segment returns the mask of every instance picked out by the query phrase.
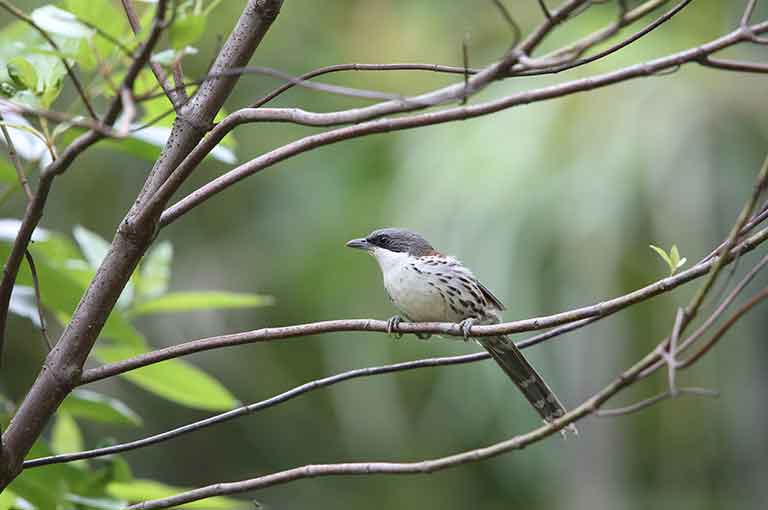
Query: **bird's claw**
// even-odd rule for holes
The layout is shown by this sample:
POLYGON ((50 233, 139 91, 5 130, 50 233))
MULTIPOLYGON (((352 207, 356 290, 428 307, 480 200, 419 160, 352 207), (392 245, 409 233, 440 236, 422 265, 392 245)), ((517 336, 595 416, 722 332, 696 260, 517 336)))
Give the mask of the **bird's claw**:
POLYGON ((388 319, 387 324, 386 331, 388 335, 395 339, 399 339, 403 337, 403 333, 394 331, 399 325, 403 319, 398 314, 388 319))
POLYGON ((469 341, 470 337, 470 331, 472 327, 475 323, 476 319, 472 318, 468 318, 458 323, 458 324, 461 329, 463 336, 465 341, 469 341))

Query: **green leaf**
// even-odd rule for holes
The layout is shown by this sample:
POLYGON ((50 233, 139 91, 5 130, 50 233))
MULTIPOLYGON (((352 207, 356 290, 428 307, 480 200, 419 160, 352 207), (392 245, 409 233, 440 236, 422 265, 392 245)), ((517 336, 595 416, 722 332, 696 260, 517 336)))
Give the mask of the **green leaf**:
POLYGON ((656 252, 659 256, 668 266, 671 272, 673 271, 674 266, 669 255, 666 252, 666 251, 659 247, 654 245, 649 245, 650 248, 656 252))
POLYGON ((4 159, 0 159, 0 182, 14 186, 17 185, 17 175, 15 169, 12 164, 4 159))
MULTIPOLYGON (((110 248, 110 243, 95 233, 85 228, 80 225, 76 225, 73 231, 74 237, 90 266, 94 271, 98 268, 108 252, 110 248)), ((125 308, 130 304, 133 298, 133 284, 129 281, 120 296, 117 303, 117 308, 125 308)))
POLYGON ((142 302, 133 307, 129 312, 133 315, 138 315, 169 312, 185 312, 199 310, 245 308, 261 307, 271 305, 275 300, 270 296, 246 293, 237 293, 218 291, 194 291, 190 292, 173 292, 165 294, 159 297, 142 302))
POLYGON ((18 56, 9 60, 7 64, 7 71, 9 76, 17 86, 23 89, 28 89, 33 91, 37 91, 38 81, 38 76, 34 67, 25 57, 18 56))
MULTIPOLYGON (((198 368, 184 361, 177 359, 173 359, 121 374, 125 378, 135 384, 161 397, 192 408, 217 411, 230 409, 240 404, 229 391, 218 381, 198 368)), ((95 350, 95 355, 104 362, 116 362, 140 354, 144 351, 127 347, 111 346, 98 346, 95 350)))
MULTIPOLYGON (((186 488, 167 485, 153 480, 138 479, 128 483, 112 483, 107 486, 107 493, 115 497, 132 502, 138 502, 148 500, 168 497, 187 490, 186 488)), ((218 496, 181 505, 175 508, 219 510, 244 510, 253 508, 253 503, 226 497, 218 496)))
POLYGON ((122 402, 114 398, 88 390, 79 389, 72 392, 62 403, 61 408, 74 417, 97 422, 133 426, 142 426, 142 420, 135 412, 122 402))
POLYGON ((59 410, 56 414, 56 418, 52 431, 51 446, 55 453, 67 453, 79 451, 83 449, 83 441, 81 433, 77 424, 71 414, 64 410, 59 410))
POLYGON ((649 245, 667 264, 670 272, 670 276, 674 275, 675 272, 687 262, 687 258, 680 258, 680 254, 677 246, 673 243, 669 254, 661 248, 653 245, 649 245))
MULTIPOLYGON (((159 156, 161 148, 164 147, 170 135, 171 131, 171 127, 159 126, 156 125, 132 132, 122 140, 110 140, 108 145, 122 151, 147 159, 154 161, 159 156)), ((219 144, 207 156, 228 164, 233 164, 237 162, 237 158, 233 151, 219 144)), ((168 118, 173 121, 173 115, 168 118)), ((107 146, 105 143, 101 146, 107 146)))
POLYGON ((94 30, 81 23, 73 13, 51 5, 47 5, 32 11, 31 16, 32 20, 41 28, 50 33, 60 35, 65 37, 78 39, 92 37, 94 30))
POLYGON ((170 66, 177 60, 188 55, 196 55, 199 51, 195 48, 190 46, 186 46, 177 50, 175 49, 166 49, 151 56, 151 62, 166 66, 170 66))
POLYGON ((136 288, 136 292, 139 298, 143 300, 150 298, 155 298, 166 292, 170 281, 173 252, 172 244, 168 241, 163 241, 155 246, 148 254, 142 264, 136 288))
POLYGON ((76 241, 89 264, 93 269, 97 269, 108 252, 110 245, 107 241, 98 235, 79 225, 74 226, 73 234, 76 241))
POLYGON ((17 496, 10 490, 7 489, 0 493, 0 510, 11 510, 14 505, 16 501, 17 496))
POLYGON ((194 14, 186 15, 182 14, 177 16, 177 18, 173 23, 170 29, 170 39, 172 47, 176 49, 184 48, 185 46, 193 44, 204 34, 206 26, 206 17, 201 14, 194 14))
POLYGON ((121 500, 104 498, 99 498, 85 497, 74 494, 68 494, 64 497, 66 501, 77 505, 75 508, 85 510, 124 510, 126 506, 125 501, 121 500))

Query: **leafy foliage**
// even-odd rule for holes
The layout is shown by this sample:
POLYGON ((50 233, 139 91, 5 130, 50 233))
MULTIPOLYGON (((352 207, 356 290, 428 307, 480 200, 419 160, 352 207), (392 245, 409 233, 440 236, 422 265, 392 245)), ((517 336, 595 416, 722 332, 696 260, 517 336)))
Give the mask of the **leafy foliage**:
MULTIPOLYGON (((146 256, 132 277, 131 284, 120 298, 120 302, 108 319, 94 353, 95 357, 104 362, 113 362, 149 351, 147 341, 131 322, 131 318, 141 315, 169 312, 179 313, 211 308, 228 309, 265 306, 273 302, 269 296, 217 291, 169 292, 172 274, 173 246, 167 241, 157 244, 146 256)), ((106 459, 42 467, 24 471, 13 483, 0 500, 0 510, 7 510, 24 505, 40 509, 72 508, 87 509, 120 509, 129 501, 173 493, 181 489, 149 480, 136 480, 123 460, 117 456, 106 459)), ((109 248, 109 243, 97 234, 81 226, 76 226, 73 235, 75 241, 55 232, 39 229, 35 236, 36 241, 30 249, 34 257, 41 284, 43 306, 63 324, 67 322, 84 290, 109 248)), ((87 445, 79 422, 85 421, 124 427, 141 427, 142 417, 119 400, 95 391, 80 389, 69 394, 56 415, 48 444, 41 439, 30 455, 36 457, 82 450, 87 445)), ((239 403, 226 388, 213 377, 186 361, 175 359, 123 374, 125 379, 162 398, 183 406, 212 411, 230 409, 239 403)), ((25 267, 19 275, 11 312, 38 323, 31 273, 25 267)), ((1 220, 0 225, 0 255, 7 257, 19 223, 14 220, 1 220)), ((217 498, 189 508, 243 508, 241 501, 225 498, 217 498)), ((1 417, 4 426, 10 417, 6 414, 1 417)))

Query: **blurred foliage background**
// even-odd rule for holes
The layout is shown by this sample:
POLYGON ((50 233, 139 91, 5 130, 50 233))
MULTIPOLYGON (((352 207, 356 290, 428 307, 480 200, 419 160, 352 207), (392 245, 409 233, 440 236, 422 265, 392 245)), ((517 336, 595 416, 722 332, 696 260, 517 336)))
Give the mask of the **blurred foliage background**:
MULTIPOLYGON (((645 78, 557 100, 524 106, 476 120, 370 137, 325 147, 276 165, 206 202, 160 233, 174 248, 171 291, 214 290, 273 295, 273 306, 242 310, 207 310, 140 317, 133 323, 156 348, 217 334, 326 319, 392 316, 374 261, 344 247, 344 241, 383 226, 401 226, 423 233, 439 250, 459 256, 508 305, 507 320, 550 314, 624 294, 665 275, 668 269, 647 245, 677 246, 691 262, 701 258, 726 235, 749 191, 767 147, 768 107, 765 77, 716 71, 690 64, 670 75, 645 78)), ((768 497, 768 411, 765 404, 768 315, 759 308, 736 327, 711 355, 681 376, 685 384, 718 389, 720 400, 683 397, 624 418, 583 420, 578 440, 552 439, 496 459, 426 476, 309 479, 250 495, 268 508, 528 508, 695 509, 760 508, 768 497)), ((184 487, 247 478, 308 463, 369 460, 419 460, 492 443, 538 426, 537 417, 494 364, 482 363, 362 379, 309 394, 273 409, 124 455, 136 475, 184 487)), ((499 56, 509 46, 509 29, 490 2, 288 0, 251 63, 298 74, 323 65, 353 62, 419 62, 461 65, 461 39, 469 33, 470 63, 477 67, 499 56)), ((449 339, 393 341, 380 334, 344 333, 238 347, 190 356, 187 360, 216 377, 242 403, 258 401, 315 378, 353 368, 477 350, 478 346, 449 339)), ((526 352, 569 408, 581 402, 654 346, 672 327, 675 307, 686 302, 693 284, 526 352)), ((104 144, 90 150, 56 183, 41 226, 69 237, 78 224, 110 240, 152 163, 104 144)), ((700 44, 735 28, 745 1, 698 0, 657 31, 613 56, 561 75, 511 79, 491 86, 476 101, 621 67, 700 44)), ((122 441, 174 427, 211 414, 169 402, 119 379, 88 387, 120 399, 143 418, 143 428, 83 423, 85 445, 92 448, 107 438, 122 441)), ((44 357, 37 330, 26 317, 11 316, 0 383, 7 398, 17 402, 34 379, 44 357)), ((412 95, 461 78, 422 72, 348 73, 322 78, 327 82, 412 95)), ((185 74, 202 77, 222 38, 226 37, 245 2, 228 0, 209 13, 197 55, 185 58, 185 74)), ((242 126, 235 132, 237 159, 241 162, 315 130, 272 124, 242 126)), ((542 50, 551 49, 613 21, 615 4, 597 5, 552 35, 542 50)), ((323 112, 367 103, 363 101, 296 88, 273 103, 323 112)), ((230 111, 253 101, 279 84, 272 77, 244 76, 225 107, 230 111)), ((611 406, 630 403, 665 389, 664 377, 653 377, 610 402, 611 406)), ((526 31, 541 20, 537 2, 506 2, 526 31)), ((183 188, 190 191, 233 166, 210 158, 183 188)), ((25 201, 19 192, 2 204, 1 217, 20 218, 25 201)), ((761 47, 742 47, 727 54, 751 59, 765 56, 761 47)), ((21 6, 28 12, 44 2, 25 0, 21 6)), ((750 254, 739 266, 742 273, 759 254, 750 254)), ((764 4, 754 18, 768 14, 764 4)))

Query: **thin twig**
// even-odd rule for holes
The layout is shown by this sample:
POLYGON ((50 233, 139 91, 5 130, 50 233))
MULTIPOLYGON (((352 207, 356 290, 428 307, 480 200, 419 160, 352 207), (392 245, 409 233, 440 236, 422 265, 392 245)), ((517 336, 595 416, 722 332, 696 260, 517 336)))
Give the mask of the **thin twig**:
POLYGON ((173 439, 182 435, 272 407, 312 391, 353 379, 429 367, 445 366, 463 364, 489 359, 490 355, 484 351, 467 355, 431 358, 375 367, 370 367, 352 370, 308 382, 265 400, 254 403, 167 431, 126 443, 86 451, 32 459, 24 462, 24 469, 44 465, 97 457, 133 450, 173 439))
POLYGON ((538 0, 538 2, 542 11, 544 15, 547 19, 551 19, 552 18, 552 14, 551 13, 546 5, 544 0, 538 0))
POLYGON ((51 350, 53 345, 47 331, 46 321, 44 316, 39 279, 33 257, 27 249, 25 254, 29 267, 33 282, 36 304, 40 326, 41 334, 49 352, 51 350))
POLYGON ((680 346, 681 351, 685 350, 691 345, 707 331, 728 308, 761 270, 768 265, 768 255, 765 255, 743 278, 715 310, 697 329, 697 330, 688 337, 684 341, 680 346))
POLYGON ((16 151, 15 146, 8 130, 1 112, 0 113, 0 127, 8 148, 9 157, 16 170, 18 180, 29 201, 31 201, 33 197, 32 191, 29 185, 26 173, 16 151))
POLYGON ((670 0, 649 0, 644 3, 629 11, 619 9, 619 19, 601 30, 592 33, 568 45, 555 50, 539 58, 540 61, 550 61, 554 63, 562 63, 567 60, 572 60, 578 57, 591 48, 615 35, 621 29, 633 23, 648 14, 662 5, 666 4, 670 0))
POLYGON ((79 115, 74 115, 52 110, 42 110, 26 105, 9 101, 9 100, 0 96, 0 109, 6 112, 31 115, 51 120, 57 122, 64 123, 94 131, 106 138, 114 137, 118 137, 116 132, 109 126, 99 121, 95 121, 87 117, 83 117, 79 115))
POLYGON ((131 0, 121 0, 127 18, 132 31, 135 34, 140 32, 141 28, 139 19, 132 4, 131 0))
MULTIPOLYGON (((736 244, 744 226, 747 224, 762 192, 768 184, 768 156, 767 154, 756 179, 753 191, 749 198, 742 209, 736 221, 731 230, 723 248, 724 253, 729 252, 732 246, 736 244)), ((685 330, 686 327, 696 315, 701 305, 717 279, 719 273, 725 265, 724 257, 718 257, 713 267, 712 271, 686 307, 682 325, 681 332, 685 330)))
POLYGON ((659 402, 670 398, 674 398, 680 395, 685 395, 704 396, 712 398, 718 398, 719 394, 717 391, 704 388, 694 388, 684 387, 677 389, 675 395, 669 390, 640 401, 634 404, 619 408, 607 409, 599 409, 594 415, 600 417, 613 417, 632 414, 652 406, 659 402))
POLYGON ((726 59, 714 58, 708 56, 704 56, 697 61, 703 66, 739 72, 758 73, 768 73, 768 64, 764 64, 753 62, 742 61, 726 59))
POLYGON ((522 38, 522 31, 520 28, 519 24, 515 21, 513 17, 501 0, 492 0, 492 1, 499 11, 504 19, 510 27, 513 32, 513 41, 510 46, 516 46, 522 38))
POLYGON ((667 22, 686 7, 693 0, 683 0, 672 9, 649 24, 639 31, 606 49, 588 57, 554 64, 545 60, 532 60, 528 63, 524 65, 518 65, 511 70, 511 73, 520 76, 528 76, 546 74, 554 74, 597 61, 622 49, 635 42, 667 22))
POLYGON ((768 297, 768 286, 755 295, 743 305, 719 328, 708 342, 698 351, 685 360, 679 363, 679 368, 684 369, 695 363, 715 345, 733 325, 755 306, 768 297))
MULTIPOLYGON (((173 90, 163 69, 160 65, 151 61, 151 58, 148 63, 159 84, 173 107, 176 109, 180 108, 180 99, 177 92, 173 90)), ((132 4, 131 0, 122 0, 122 4, 133 33, 137 35, 140 33, 141 29, 139 18, 132 4)), ((165 28, 167 23, 163 20, 161 31, 165 28)), ((172 9, 171 20, 175 15, 175 9, 172 9)))
POLYGON ((51 46, 58 55, 60 60, 73 83, 81 99, 89 114, 94 120, 98 121, 98 117, 82 85, 67 59, 62 53, 58 45, 48 33, 43 29, 31 18, 22 11, 5 0, 0 0, 0 7, 4 8, 9 13, 23 21, 29 25, 43 37, 51 46))

